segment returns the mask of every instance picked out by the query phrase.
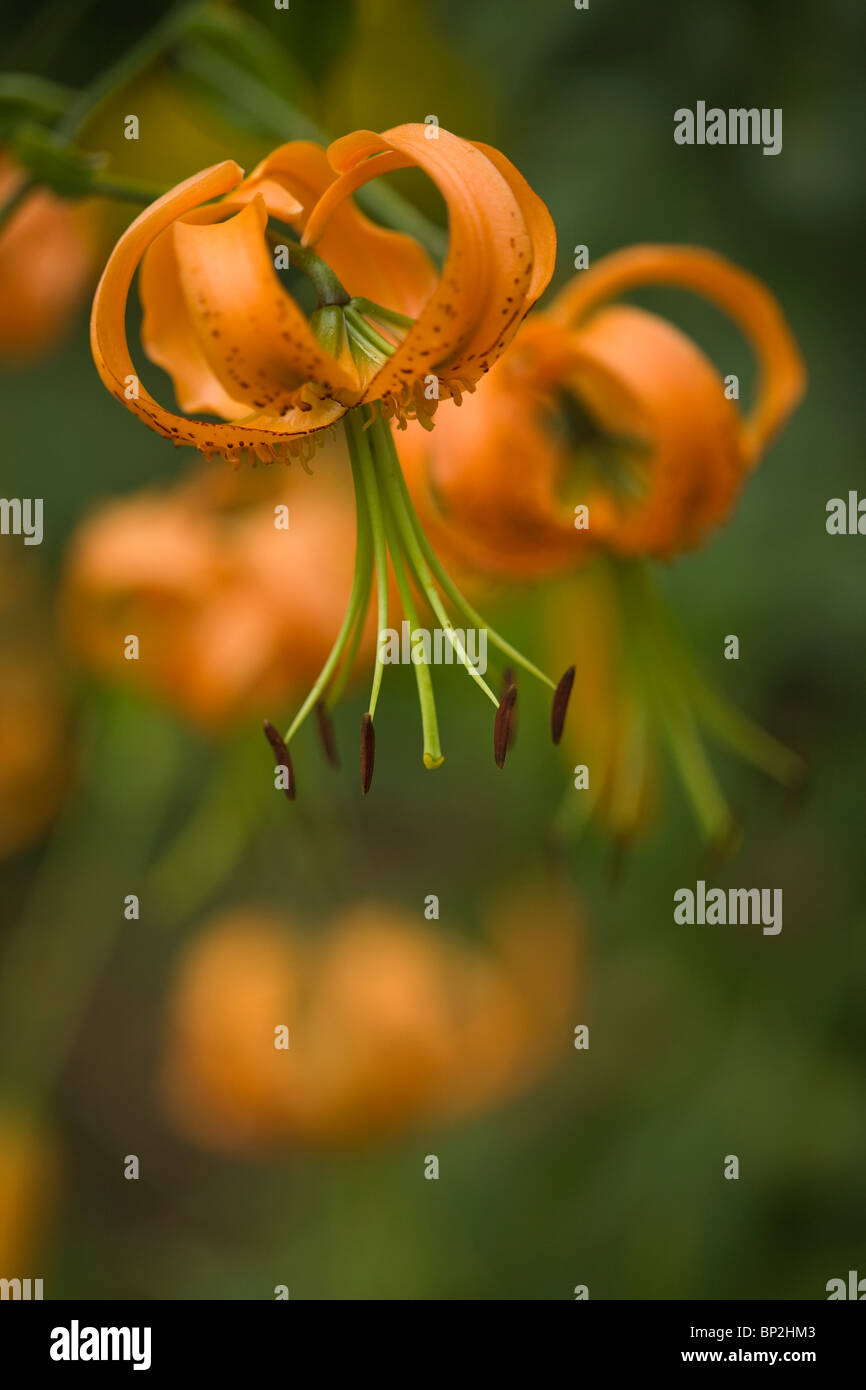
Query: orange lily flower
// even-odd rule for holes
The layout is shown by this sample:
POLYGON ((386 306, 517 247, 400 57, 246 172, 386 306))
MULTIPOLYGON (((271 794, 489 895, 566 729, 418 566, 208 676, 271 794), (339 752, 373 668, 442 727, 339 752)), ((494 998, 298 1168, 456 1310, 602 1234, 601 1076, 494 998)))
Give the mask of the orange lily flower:
POLYGON ((515 894, 509 906, 499 906, 486 949, 417 925, 402 912, 368 903, 339 914, 326 931, 315 937, 258 909, 241 910, 217 921, 194 942, 182 961, 170 1003, 163 1090, 178 1125, 198 1141, 221 1148, 259 1152, 293 1146, 338 1147, 376 1141, 403 1130, 476 1112, 517 1093, 548 1070, 561 1049, 575 995, 576 939, 572 906, 549 887, 515 894), (289 1029, 289 1047, 275 1046, 275 1029, 289 1029))
MULTIPOLYGON (((91 336, 95 364, 109 390, 152 428, 179 444, 237 461, 242 454, 265 461, 298 455, 306 462, 331 426, 343 419, 356 496, 357 535, 354 578, 346 618, 317 680, 283 740, 269 723, 264 727, 279 766, 287 766, 293 784, 288 744, 334 682, 364 620, 375 573, 379 641, 368 709, 362 721, 361 783, 369 791, 375 742, 373 721, 382 679, 388 628, 389 556, 404 613, 414 634, 418 627, 411 582, 423 592, 460 661, 496 708, 493 751, 501 767, 509 712, 471 664, 439 591, 475 626, 482 625, 431 554, 404 484, 387 419, 417 418, 429 426, 440 399, 460 400, 506 349, 528 309, 548 283, 555 261, 555 235, 548 211, 516 169, 498 151, 422 125, 404 125, 378 135, 362 130, 333 143, 326 152, 302 141, 276 149, 246 179, 233 161, 205 170, 161 197, 130 226, 112 253, 94 299, 91 336), (441 191, 449 213, 449 248, 441 276, 414 239, 373 225, 350 198, 368 180, 412 166, 422 169, 441 191), (133 275, 140 266, 144 350, 171 375, 184 416, 165 410, 142 385, 129 355, 124 314, 133 275), (269 218, 282 224, 275 251, 312 283, 318 303, 309 316, 278 279, 268 233, 269 218)), ((421 712, 424 765, 433 769, 443 762, 428 662, 414 663, 421 712)), ((553 682, 497 638, 500 648, 553 688, 553 682)))
POLYGON ((626 841, 647 824, 661 747, 670 753, 707 839, 722 848, 736 842, 736 826, 704 751, 700 733, 706 732, 789 788, 803 781, 804 763, 718 696, 704 681, 637 559, 669 558, 700 543, 729 513, 745 479, 804 392, 805 372, 796 343, 775 299, 757 279, 711 252, 689 247, 641 246, 610 255, 572 281, 547 311, 530 315, 507 353, 482 384, 468 422, 443 409, 432 436, 412 427, 401 442, 401 457, 424 524, 437 543, 479 577, 537 579, 580 572, 553 592, 550 647, 560 661, 585 652, 572 733, 564 744, 576 773, 570 816, 581 823, 595 810, 618 840, 626 841), (644 285, 669 285, 698 292, 729 313, 752 345, 760 367, 754 405, 743 414, 714 366, 688 337, 658 315, 606 300, 644 285))
POLYGON ((452 548, 489 573, 543 576, 568 569, 591 551, 666 558, 697 545, 728 515, 744 480, 804 392, 805 373, 797 346, 774 298, 758 280, 714 253, 690 247, 640 246, 610 255, 572 281, 548 310, 528 318, 511 349, 483 384, 470 422, 443 411, 431 438, 412 430, 400 450, 431 530, 445 523, 452 548), (661 317, 623 304, 605 308, 606 301, 630 289, 662 284, 696 291, 726 311, 741 328, 757 354, 760 370, 755 405, 743 416, 714 366, 688 337, 661 317), (587 527, 575 527, 575 507, 586 506, 587 527))
MULTIPOLYGON (((153 428, 175 441, 235 460, 244 449, 263 459, 300 449, 304 441, 360 403, 383 401, 390 411, 432 413, 437 399, 469 390, 505 347, 552 272, 556 241, 545 207, 503 155, 443 131, 431 142, 426 126, 406 125, 379 135, 361 131, 337 141, 326 152, 304 141, 277 148, 245 180, 238 165, 228 160, 186 180, 146 209, 121 238, 110 257, 93 302, 92 343, 95 362, 107 389, 153 428), (381 324, 406 330, 378 364, 371 353, 350 352, 355 327, 363 339, 363 326, 349 322, 329 353, 295 299, 280 285, 265 234, 269 217, 303 233, 304 247, 315 241, 336 296, 321 308, 361 305, 368 330, 376 321, 373 304, 387 313, 381 324), (367 180, 410 166, 420 167, 436 182, 448 206, 451 224, 450 250, 440 278, 423 249, 409 237, 372 224, 348 199, 367 180), (166 411, 142 388, 128 390, 138 380, 126 343, 124 312, 133 275, 140 264, 144 312, 143 343, 149 356, 170 372, 182 410, 219 415, 232 423, 209 424, 166 411), (438 396, 428 400, 423 387, 430 374, 438 376, 438 396), (344 299, 335 281, 348 287, 344 299)), ((298 248, 297 264, 308 264, 298 248)))
MULTIPOLYGON (((96 249, 91 207, 76 208, 42 188, 28 194, 0 231, 0 358, 7 361, 24 361, 36 357, 54 344, 84 297, 87 285, 96 268, 96 249)), ((6 203, 24 181, 26 176, 0 151, 0 204, 6 203)))

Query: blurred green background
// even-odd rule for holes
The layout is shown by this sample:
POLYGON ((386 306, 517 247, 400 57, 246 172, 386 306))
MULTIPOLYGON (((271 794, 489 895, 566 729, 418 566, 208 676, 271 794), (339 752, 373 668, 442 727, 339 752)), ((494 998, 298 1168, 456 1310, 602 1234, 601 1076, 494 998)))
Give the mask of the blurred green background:
MULTIPOLYGON (((704 667, 741 706, 810 757, 815 779, 807 799, 786 811, 774 786, 722 757, 716 766, 745 826, 743 849, 729 864, 709 865, 678 789, 672 782, 657 824, 611 885, 608 846, 597 836, 564 851, 549 831, 567 773, 547 744, 545 698, 526 687, 518 743, 503 775, 489 757, 489 718, 456 670, 442 672, 440 715, 449 758, 434 778, 420 768, 412 677, 399 670, 386 686, 374 792, 362 805, 353 775, 325 772, 311 737, 298 743, 298 807, 271 804, 227 880, 164 919, 144 897, 141 922, 119 922, 123 894, 142 890, 149 863, 170 844, 221 753, 210 741, 144 701, 80 685, 68 808, 54 832, 0 868, 4 946, 25 926, 38 982, 27 1017, 46 1043, 31 1071, 17 1023, 3 1036, 3 1087, 19 1102, 41 1093, 62 1155, 60 1188, 40 1266, 50 1298, 267 1298, 283 1282, 294 1298, 559 1299, 586 1283, 592 1298, 824 1298, 825 1283, 866 1260, 866 1051, 863 817, 866 591, 860 538, 826 535, 826 501, 866 485, 862 433, 863 11, 855 1, 709 0, 595 0, 581 13, 566 0, 330 3, 294 0, 286 13, 252 0, 245 8, 269 29, 276 73, 296 109, 329 134, 437 116, 441 125, 503 148, 550 206, 560 238, 558 284, 570 277, 573 245, 586 242, 593 258, 638 240, 694 242, 722 252, 760 276, 779 297, 810 368, 809 395, 751 481, 730 524, 660 577, 704 667), (156 1089, 165 988, 182 945, 215 910, 255 899, 316 922, 368 893, 422 915, 425 894, 439 893, 444 926, 471 932, 495 887, 535 872, 570 875, 583 903, 584 960, 575 1022, 590 1025, 591 1049, 578 1053, 565 1033, 560 1066, 531 1094, 474 1119, 335 1156, 313 1152, 257 1162, 216 1156, 183 1141, 165 1119, 156 1089), (784 888, 784 931, 772 939, 751 928, 681 928, 672 922, 672 892, 696 881, 784 888), (751 148, 686 149, 673 144, 673 110, 697 102, 784 108, 784 148, 778 159, 751 148), (122 1181, 122 1155, 141 1156, 141 1180, 122 1181), (723 636, 740 635, 740 662, 722 661, 723 636), (440 1156, 440 1182, 423 1181, 423 1156, 440 1156), (722 1179, 724 1155, 740 1155, 740 1181, 722 1179)), ((119 409, 100 385, 90 360, 84 310, 64 344, 37 365, 4 369, 0 383, 0 492, 46 498, 46 543, 20 554, 56 588, 68 536, 96 501, 177 476, 184 459, 119 409)), ((191 59, 163 66, 113 109, 135 110, 158 89, 185 91, 188 143, 166 130, 160 148, 114 145, 115 169, 166 184, 200 166, 198 142, 246 165, 274 144, 258 116, 191 59)), ((4 6, 5 65, 79 87, 142 35, 139 10, 81 1, 23 16, 4 6)), ((696 333, 723 371, 749 376, 747 349, 719 315, 679 295, 639 295, 696 333)), ((237 805, 255 804, 268 766, 253 729, 237 805)), ((508 597, 508 621, 532 647, 534 596, 508 597)), ((341 743, 352 749, 362 704, 357 693, 337 716, 341 743)))

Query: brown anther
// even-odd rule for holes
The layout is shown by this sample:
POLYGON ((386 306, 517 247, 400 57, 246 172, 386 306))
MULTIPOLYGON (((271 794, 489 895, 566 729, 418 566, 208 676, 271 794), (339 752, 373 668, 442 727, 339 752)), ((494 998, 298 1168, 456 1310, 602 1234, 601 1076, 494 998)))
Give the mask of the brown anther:
POLYGON ((340 768, 340 760, 336 745, 333 726, 328 709, 324 701, 319 701, 316 706, 316 714, 320 739, 327 759, 336 768, 340 768))
POLYGON ((375 755, 375 733, 371 715, 367 711, 362 715, 361 726, 360 767, 362 792, 365 796, 370 788, 373 776, 375 755))
POLYGON ((498 707, 494 725, 494 754, 496 763, 499 768, 503 767, 509 745, 513 715, 517 696, 517 686, 513 684, 504 692, 498 707))
POLYGON ((575 677, 575 667, 571 666, 565 672, 559 682, 554 693, 551 716, 551 726, 552 740, 555 745, 559 744, 562 734, 570 697, 575 677))
MULTIPOLYGON (((516 687, 516 679, 514 671, 512 667, 506 667, 503 671, 502 676, 501 693, 504 694, 512 685, 516 687)), ((517 726, 517 716, 515 711, 509 724, 508 739, 508 748, 510 749, 516 744, 517 726)))
POLYGON ((286 796, 290 801, 295 801, 295 781, 292 761, 286 745, 282 737, 270 721, 264 719, 263 726, 265 735, 272 749, 277 767, 285 767, 287 771, 288 785, 283 789, 286 796))

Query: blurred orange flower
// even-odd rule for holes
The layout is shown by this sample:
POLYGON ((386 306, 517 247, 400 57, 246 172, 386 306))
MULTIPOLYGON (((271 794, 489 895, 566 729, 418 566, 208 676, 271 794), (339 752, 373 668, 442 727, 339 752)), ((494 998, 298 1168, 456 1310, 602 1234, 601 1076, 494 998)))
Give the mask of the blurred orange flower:
POLYGON ((143 212, 121 238, 110 257, 94 299, 91 331, 94 360, 107 389, 151 427, 177 443, 236 459, 243 450, 264 460, 305 448, 305 441, 361 402, 380 401, 389 412, 433 413, 423 387, 432 373, 438 376, 437 396, 461 396, 495 361, 551 275, 556 241, 547 209, 502 154, 438 129, 434 143, 424 125, 403 125, 379 135, 361 130, 333 143, 327 151, 303 141, 275 149, 246 179, 233 161, 214 166, 178 185, 143 212), (450 250, 440 278, 422 248, 411 237, 375 226, 354 206, 349 196, 370 179, 410 166, 420 167, 435 181, 449 208, 450 250), (171 374, 183 417, 165 410, 140 385, 126 345, 125 308, 132 279, 139 265, 145 316, 142 335, 146 353, 171 374), (280 283, 266 234, 269 217, 303 233, 302 244, 285 243, 290 264, 310 275, 321 299, 311 320, 280 283), (199 411, 218 415, 230 425, 187 418, 199 411), (306 248, 315 241, 319 254, 312 258, 306 248))
POLYGON ((418 926, 407 914, 368 903, 341 913, 322 935, 310 935, 255 908, 221 918, 194 942, 181 964, 170 1005, 164 1086, 179 1127, 203 1142, 231 1149, 264 1149, 289 1144, 340 1145, 372 1140, 408 1127, 452 1119, 484 1108, 526 1086, 568 1051, 576 958, 575 911, 568 901, 549 888, 519 892, 497 908, 488 944, 476 947, 439 929, 418 926), (275 1047, 275 1029, 289 1028, 289 1049, 275 1047))
POLYGON ((567 818, 582 824, 595 812, 615 839, 623 843, 646 826, 653 805, 660 751, 669 752, 707 840, 722 850, 736 842, 736 825, 703 748, 706 733, 789 788, 803 782, 804 762, 725 702, 703 679, 652 585, 645 558, 668 559, 699 544, 729 514, 745 478, 803 394, 806 374, 796 343, 775 299, 758 280, 714 253, 690 247, 640 246, 606 257, 571 282, 547 311, 530 315, 511 348, 481 385, 472 412, 442 411, 432 435, 413 426, 400 441, 400 455, 418 509, 438 548, 486 580, 572 576, 546 596, 550 648, 557 661, 577 664, 573 719, 564 747, 575 770, 575 792, 569 796, 567 818), (744 332, 758 359, 759 377, 752 410, 742 413, 716 369, 688 337, 655 313, 604 302, 632 288, 664 284, 696 291, 726 311, 744 332))
POLYGON ((41 589, 22 562, 14 563, 9 550, 2 550, 0 562, 0 857, 8 856, 27 846, 45 830, 60 808, 72 780, 73 762, 69 739, 70 711, 66 678, 50 636, 51 627, 41 589))
MULTIPOLYGON (((45 351, 60 337, 76 307, 81 303, 96 268, 98 245, 92 204, 73 206, 43 188, 29 193, 0 230, 0 358, 9 361, 29 360, 45 351)), ((25 182, 25 176, 4 153, 0 152, 0 204, 5 204, 25 182)))
POLYGON ((54 1157, 43 1133, 24 1118, 5 1113, 0 1116, 0 1279, 31 1279, 43 1277, 35 1261, 54 1187, 54 1157))
POLYGON ((512 347, 481 385, 470 418, 443 409, 432 436, 412 428, 400 445, 401 458, 428 527, 477 569, 501 576, 542 576, 567 570, 591 551, 666 558, 697 545, 728 515, 745 477, 803 394, 806 376, 797 346, 774 298, 758 280, 714 253, 691 247, 639 246, 606 257, 571 282, 547 311, 530 315, 512 347), (602 307, 609 298, 652 284, 692 289, 724 309, 742 329, 758 357, 760 374, 755 405, 745 416, 727 395, 723 379, 697 346, 664 318, 629 306, 602 307), (577 506, 587 507, 586 526, 576 525, 577 506))
MULTIPOLYGON (((344 488, 323 477, 316 480, 241 474, 197 476, 171 490, 145 492, 104 506, 83 523, 73 541, 64 576, 63 618, 73 648, 89 667, 110 680, 138 686, 205 726, 216 726, 263 711, 310 681, 324 660, 352 582, 354 507, 344 488), (128 636, 138 637, 138 659, 125 656, 128 636)), ((368 650, 373 638, 368 630, 364 639, 368 650)))

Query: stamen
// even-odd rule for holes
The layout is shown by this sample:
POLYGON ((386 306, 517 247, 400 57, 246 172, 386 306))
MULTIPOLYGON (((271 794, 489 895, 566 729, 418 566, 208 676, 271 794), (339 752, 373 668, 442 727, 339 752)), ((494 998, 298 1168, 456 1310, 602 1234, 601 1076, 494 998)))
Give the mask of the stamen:
POLYGON ((295 801, 295 781, 292 761, 285 742, 277 730, 270 721, 264 720, 263 727, 266 738, 273 751, 276 767, 285 767, 287 771, 288 785, 283 789, 287 799, 291 801, 295 801))
POLYGON ((371 719, 375 714, 384 668, 382 635, 388 626, 388 579, 386 542, 381 503, 369 443, 363 428, 361 411, 353 410, 348 413, 346 433, 350 444, 353 467, 360 474, 366 503, 370 529, 372 533, 376 575, 377 601, 377 650, 369 706, 371 719))
POLYGON ((497 767, 502 768, 505 762, 506 754, 509 746, 513 716, 517 697, 517 686, 512 684, 504 693, 499 703, 494 724, 494 754, 497 767))
POLYGON ((379 478, 397 524, 403 546, 414 575, 428 602, 458 658, 470 677, 484 692, 495 706, 499 706, 496 696, 471 663, 437 592, 429 569, 426 564, 411 520, 412 510, 399 488, 397 476, 402 477, 398 459, 383 443, 385 435, 393 446, 388 425, 378 417, 373 432, 378 445, 379 478))
POLYGON ((336 768, 340 768, 340 761, 335 739, 333 725, 326 705, 322 699, 316 704, 316 714, 321 743, 328 761, 336 768))
MULTIPOLYGON (((357 528, 355 566, 352 589, 343 623, 325 664, 287 732, 285 742, 289 743, 324 693, 344 652, 348 650, 352 651, 352 661, 357 647, 357 638, 362 627, 369 597, 372 572, 370 525, 362 486, 353 465, 353 479, 355 483, 357 528)), ((339 681, 344 681, 347 671, 345 665, 339 681)))
POLYGON ((690 710, 686 704, 660 701, 658 711, 665 736, 688 798, 708 841, 717 846, 733 844, 735 820, 723 796, 705 751, 690 710))
MULTIPOLYGON (((413 659, 422 723, 424 765, 429 771, 442 765, 444 758, 441 750, 433 686, 428 662, 417 659, 417 654, 413 651, 413 659)), ((399 534, 390 508, 386 501, 382 506, 390 555, 400 598, 410 631, 410 650, 414 635, 419 627, 418 617, 404 562, 405 556, 400 544, 399 534)))
POLYGON ((470 624, 479 629, 486 629, 489 641, 505 656, 554 691, 555 687, 554 681, 500 636, 468 602, 442 566, 423 530, 400 467, 395 443, 390 429, 382 429, 391 458, 393 475, 402 496, 405 509, 424 559, 441 589, 470 624))
POLYGON ((362 791, 365 796, 368 792, 372 782, 375 757, 375 732, 372 717, 366 712, 362 715, 361 724, 360 769, 362 791))
MULTIPOLYGON (((516 687, 515 674, 513 668, 509 666, 504 669, 502 675, 501 695, 504 695, 512 684, 516 687)), ((510 749, 515 745, 517 733, 517 715, 516 710, 513 713, 509 728, 508 747, 510 749)))
POLYGON ((575 676, 576 667, 572 665, 565 672, 557 685, 553 700, 551 718, 551 729, 553 743, 558 746, 562 733, 575 676))

